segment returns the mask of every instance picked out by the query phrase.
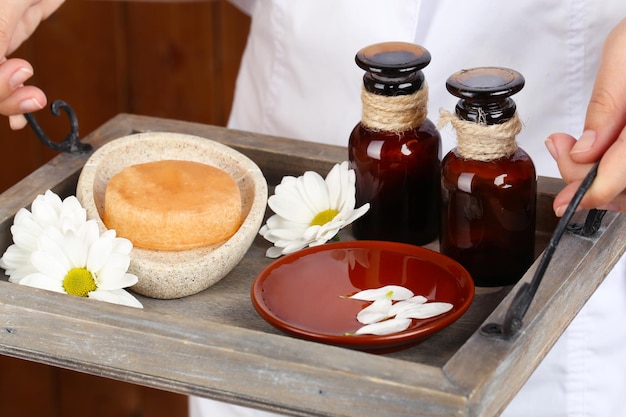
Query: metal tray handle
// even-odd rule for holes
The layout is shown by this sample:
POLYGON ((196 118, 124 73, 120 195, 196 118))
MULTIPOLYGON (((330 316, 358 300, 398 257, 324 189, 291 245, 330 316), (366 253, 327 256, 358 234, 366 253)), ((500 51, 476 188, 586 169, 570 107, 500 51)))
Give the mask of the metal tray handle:
POLYGON ((62 100, 56 100, 50 105, 51 113, 55 116, 59 116, 63 109, 68 116, 70 123, 70 131, 66 136, 64 140, 58 143, 53 141, 45 134, 32 113, 26 113, 25 116, 29 125, 41 142, 52 150, 74 154, 82 154, 90 152, 92 148, 92 145, 80 142, 79 138, 77 117, 71 106, 62 100))

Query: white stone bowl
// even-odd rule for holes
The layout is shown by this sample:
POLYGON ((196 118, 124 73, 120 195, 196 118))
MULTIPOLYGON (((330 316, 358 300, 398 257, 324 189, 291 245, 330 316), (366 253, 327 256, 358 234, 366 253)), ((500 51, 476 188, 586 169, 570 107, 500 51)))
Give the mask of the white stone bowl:
POLYGON ((184 297, 205 290, 228 274, 242 258, 252 243, 260 228, 263 219, 267 201, 267 183, 259 167, 247 157, 231 148, 211 140, 183 134, 160 132, 150 132, 131 135, 114 140, 97 149, 87 161, 79 177, 76 196, 86 210, 88 218, 97 220, 102 231, 107 230, 101 219, 103 214, 106 183, 118 172, 131 165, 166 159, 187 160, 208 164, 224 170, 234 178, 241 190, 243 223, 235 234, 225 242, 197 249, 176 251, 155 251, 134 247, 130 255, 131 259, 129 272, 138 276, 138 283, 130 289, 151 298, 168 299, 184 297))

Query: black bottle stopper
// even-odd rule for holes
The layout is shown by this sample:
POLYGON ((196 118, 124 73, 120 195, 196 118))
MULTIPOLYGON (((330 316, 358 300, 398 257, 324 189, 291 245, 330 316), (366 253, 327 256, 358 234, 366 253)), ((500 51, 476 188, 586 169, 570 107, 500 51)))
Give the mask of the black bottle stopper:
POLYGON ((511 69, 499 67, 481 67, 459 71, 449 77, 446 83, 446 87, 449 92, 460 99, 455 108, 456 114, 462 119, 487 125, 504 123, 514 116, 516 109, 515 102, 509 97, 524 88, 525 78, 518 72, 511 69))

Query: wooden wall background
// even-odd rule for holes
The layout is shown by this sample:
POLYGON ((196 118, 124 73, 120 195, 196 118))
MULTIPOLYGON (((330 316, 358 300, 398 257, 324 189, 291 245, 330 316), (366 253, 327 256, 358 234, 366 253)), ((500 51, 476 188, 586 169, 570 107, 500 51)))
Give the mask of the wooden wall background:
MULTIPOLYGON (((118 113, 125 112, 193 121, 225 126, 231 105, 236 75, 249 28, 249 18, 224 0, 182 3, 155 3, 79 0, 67 0, 58 12, 41 25, 38 32, 13 55, 28 59, 35 66, 35 75, 31 82, 43 88, 49 100, 64 99, 76 110, 81 135, 85 135, 118 113)), ((0 417, 184 417, 187 413, 186 397, 179 395, 6 357, 0 356, 0 417)), ((6 118, 0 118, 0 192, 5 190, 57 154, 42 145, 29 128, 16 132, 9 130, 6 118)), ((60 141, 69 132, 69 126, 66 117, 54 118, 46 108, 34 114, 50 138, 60 141)))

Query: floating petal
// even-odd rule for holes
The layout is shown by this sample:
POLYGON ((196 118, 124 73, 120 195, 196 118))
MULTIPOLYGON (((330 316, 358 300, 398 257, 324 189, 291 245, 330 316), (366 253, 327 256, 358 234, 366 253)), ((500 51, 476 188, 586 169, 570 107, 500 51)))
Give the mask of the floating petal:
POLYGON ((378 299, 366 307, 359 311, 357 315, 357 319, 360 323, 365 324, 369 324, 379 322, 389 318, 390 317, 389 312, 392 305, 392 301, 387 298, 381 298, 383 299, 378 299))
POLYGON ((416 304, 413 308, 409 308, 402 311, 397 314, 395 318, 401 318, 424 319, 431 318, 449 311, 452 309, 453 305, 449 303, 439 302, 433 302, 429 303, 421 304, 416 304))
POLYGON ((374 335, 386 335, 395 333, 403 331, 407 329, 410 325, 412 320, 407 318, 408 319, 393 318, 380 322, 366 325, 358 329, 355 333, 357 335, 371 334, 374 335))
POLYGON ((388 285, 380 288, 363 290, 347 298, 368 301, 374 301, 378 299, 385 298, 392 300, 405 300, 414 296, 413 292, 407 288, 396 285, 388 285))
POLYGON ((389 312, 391 316, 395 316, 402 313, 403 311, 412 309, 419 305, 426 303, 428 301, 424 296, 418 295, 405 300, 399 301, 392 306, 389 312))

